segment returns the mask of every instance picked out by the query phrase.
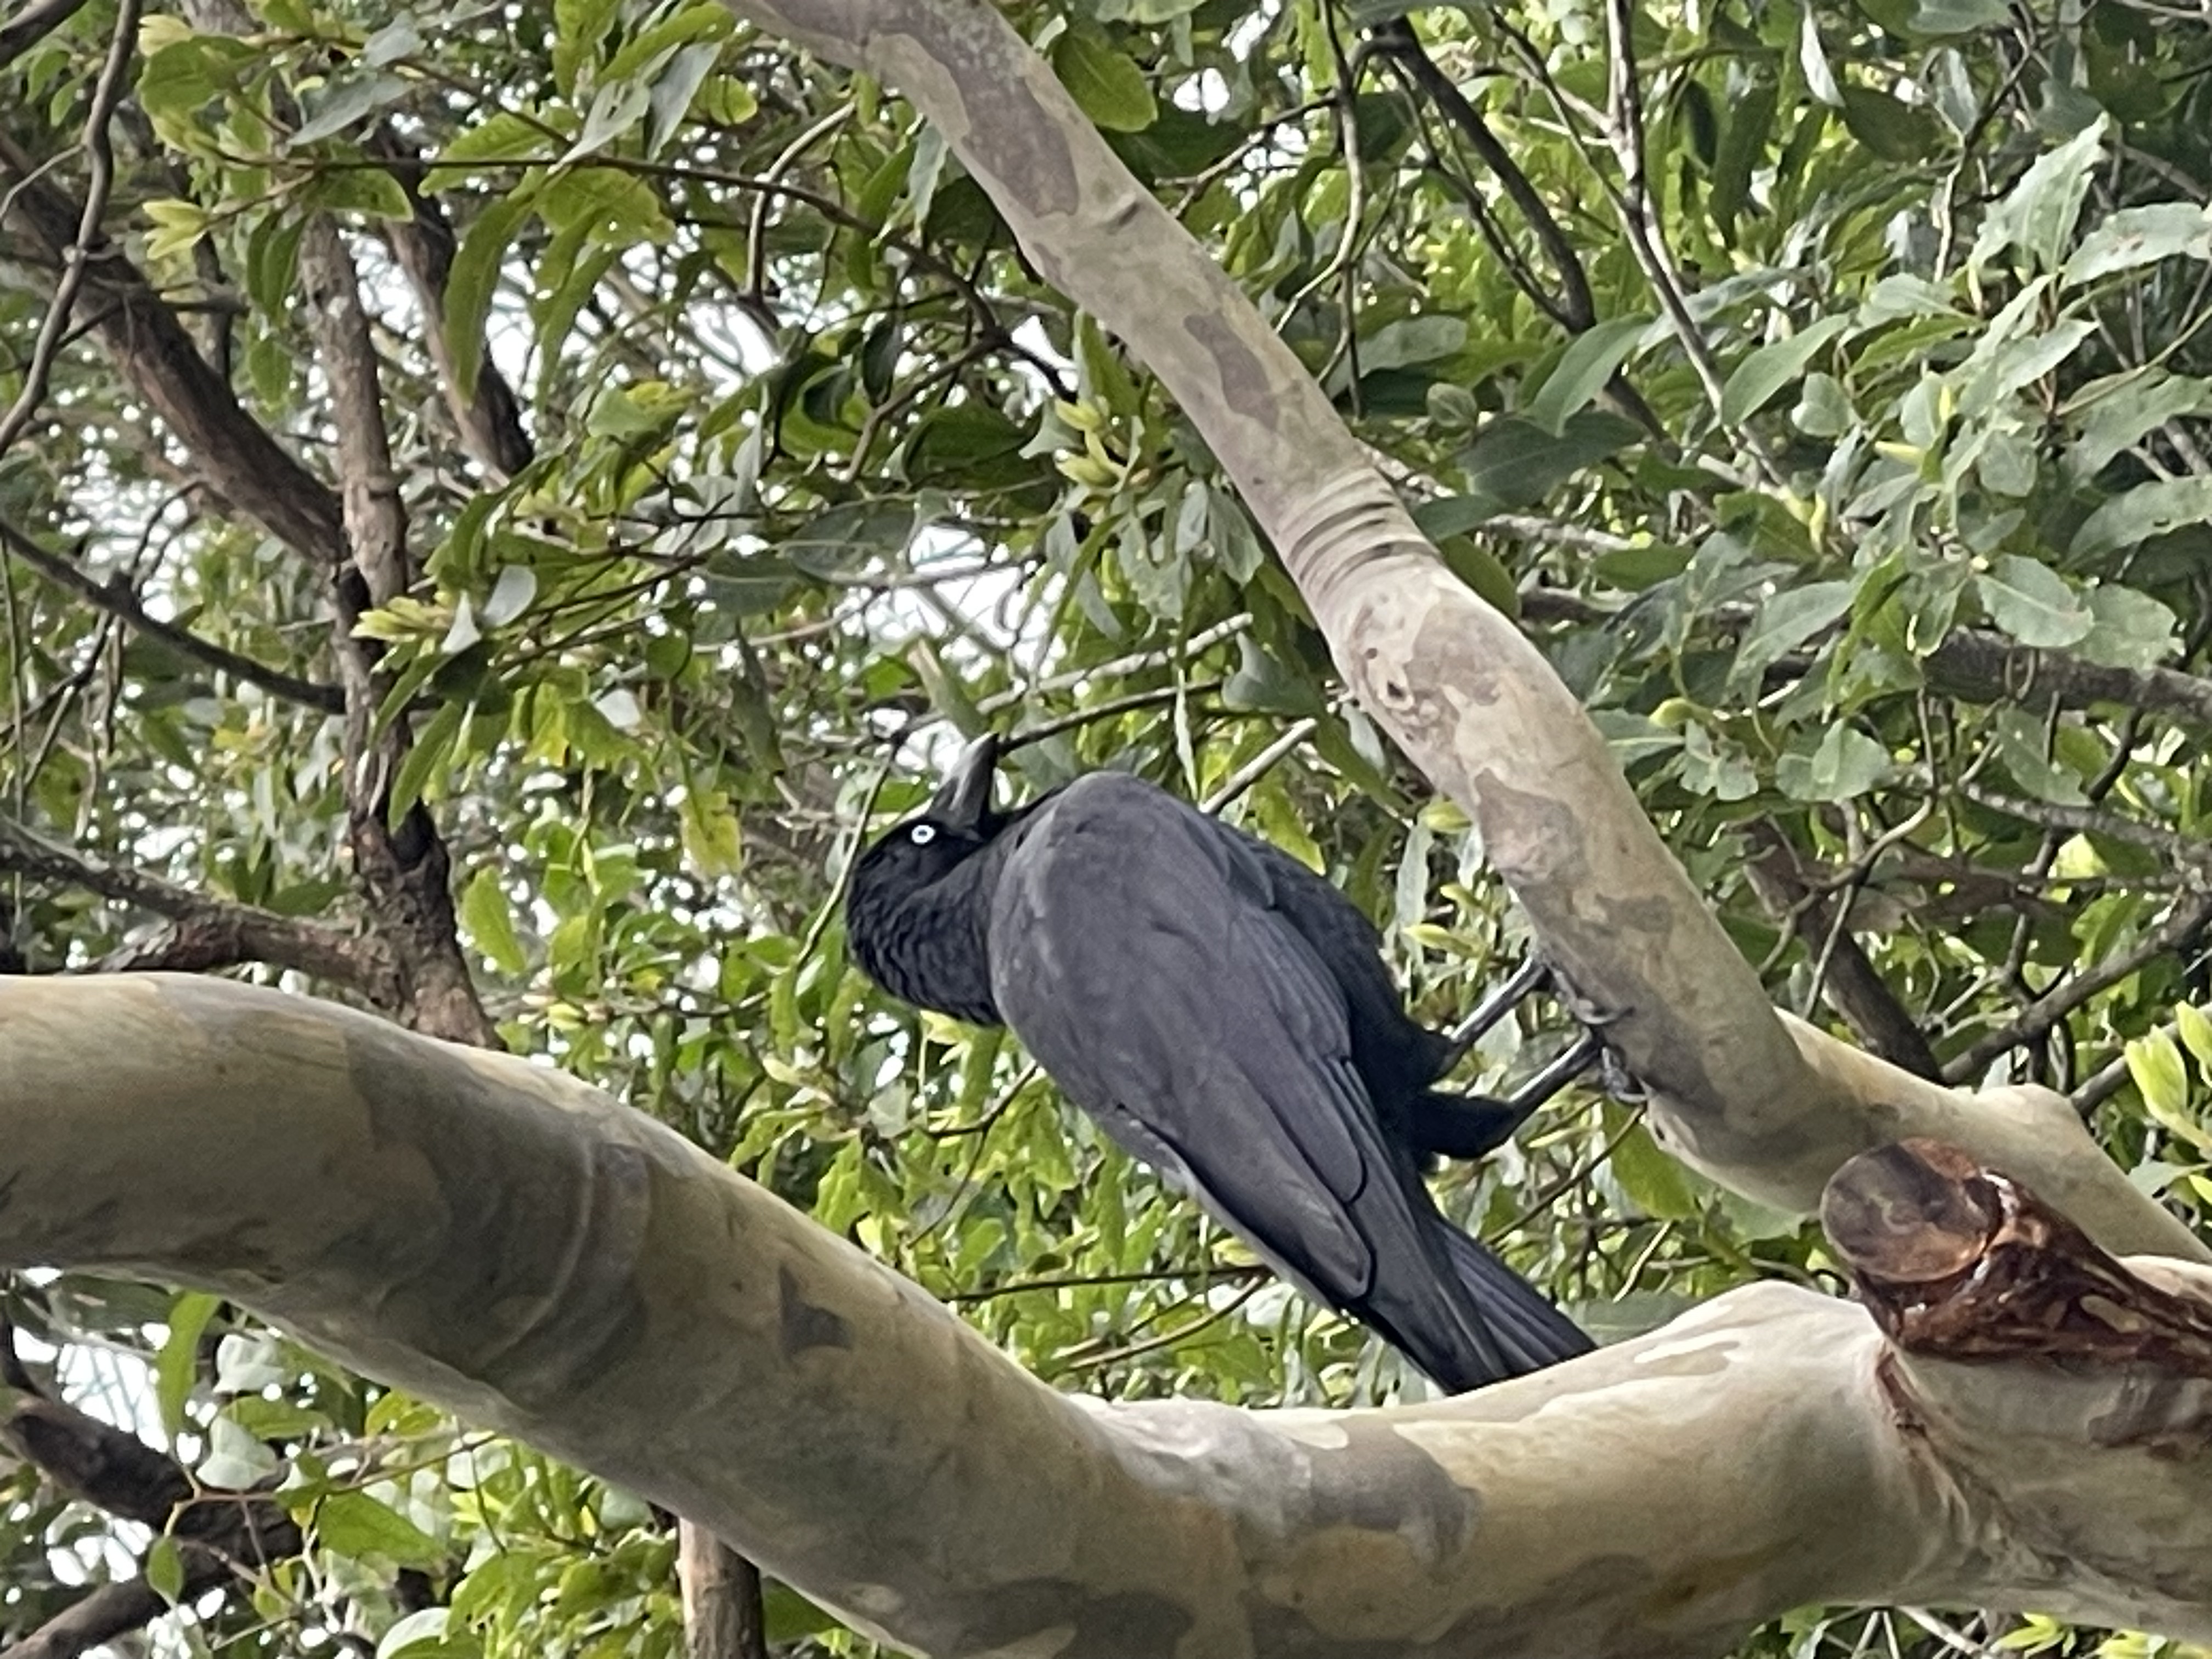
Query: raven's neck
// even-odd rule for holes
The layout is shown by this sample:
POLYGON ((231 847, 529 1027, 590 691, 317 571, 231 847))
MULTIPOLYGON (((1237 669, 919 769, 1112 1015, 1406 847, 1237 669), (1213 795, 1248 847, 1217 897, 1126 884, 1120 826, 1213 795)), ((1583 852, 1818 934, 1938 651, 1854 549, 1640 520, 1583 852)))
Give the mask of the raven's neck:
POLYGON ((992 897, 1007 848, 1004 835, 936 881, 908 893, 872 925, 872 970, 891 994, 909 1003, 974 1024, 1002 1024, 991 988, 988 927, 992 897))

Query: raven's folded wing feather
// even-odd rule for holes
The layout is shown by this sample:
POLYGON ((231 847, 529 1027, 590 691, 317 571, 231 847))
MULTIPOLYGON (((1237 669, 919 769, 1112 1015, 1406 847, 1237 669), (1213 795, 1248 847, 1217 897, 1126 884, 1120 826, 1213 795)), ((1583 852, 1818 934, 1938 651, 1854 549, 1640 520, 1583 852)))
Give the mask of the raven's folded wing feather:
POLYGON ((1389 1143, 1353 1063, 1346 996, 1309 940, 1271 905, 1272 874, 1248 842, 1139 781, 1099 773, 1071 785, 1016 830, 994 895, 990 933, 994 998, 1007 1023, 1063 1090, 1130 1150, 1176 1179, 1265 1257, 1328 1303, 1374 1322, 1443 1381, 1502 1371, 1496 1345, 1437 1233, 1448 1230, 1417 1184, 1409 1154, 1389 1143))

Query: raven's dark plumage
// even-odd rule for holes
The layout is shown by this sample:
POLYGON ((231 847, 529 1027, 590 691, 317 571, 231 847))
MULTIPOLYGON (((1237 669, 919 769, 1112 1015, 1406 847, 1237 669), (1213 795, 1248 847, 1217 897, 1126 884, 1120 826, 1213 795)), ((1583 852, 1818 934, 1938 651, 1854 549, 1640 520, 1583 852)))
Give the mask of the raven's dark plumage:
POLYGON ((848 903, 848 942, 863 970, 900 999, 972 1022, 1007 1024, 1064 1092, 1131 1152, 1164 1173, 1295 1283, 1382 1333, 1444 1388, 1459 1391, 1587 1352, 1589 1340, 1528 1285, 1441 1216, 1419 1176, 1421 1152, 1477 1157, 1503 1143, 1520 1115, 1503 1103, 1431 1090, 1453 1055, 1450 1042, 1407 1017, 1371 924, 1340 891, 1278 848, 1225 825, 1132 775, 1093 773, 1008 815, 988 806, 995 747, 988 738, 973 749, 923 814, 891 830, 857 860, 848 903))

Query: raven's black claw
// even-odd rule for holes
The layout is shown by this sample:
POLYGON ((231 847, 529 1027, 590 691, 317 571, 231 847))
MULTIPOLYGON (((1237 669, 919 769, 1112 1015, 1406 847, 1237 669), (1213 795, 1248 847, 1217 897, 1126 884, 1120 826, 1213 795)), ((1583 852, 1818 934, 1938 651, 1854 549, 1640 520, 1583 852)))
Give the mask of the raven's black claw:
POLYGON ((1450 1045, 1440 1077, 1456 1066, 1480 1038, 1510 1013, 1521 1001, 1543 986, 1552 976, 1551 967, 1533 951, 1512 974, 1491 989, 1469 1015, 1449 1034, 1450 1045))

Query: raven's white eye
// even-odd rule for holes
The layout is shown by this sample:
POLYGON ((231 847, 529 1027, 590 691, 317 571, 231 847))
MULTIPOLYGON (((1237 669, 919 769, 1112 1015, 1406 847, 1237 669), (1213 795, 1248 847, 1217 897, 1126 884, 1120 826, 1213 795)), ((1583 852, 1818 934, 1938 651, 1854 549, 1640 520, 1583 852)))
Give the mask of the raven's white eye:
POLYGON ((925 823, 914 825, 909 831, 909 841, 916 846, 927 845, 936 838, 938 832, 936 827, 929 823, 925 823))

